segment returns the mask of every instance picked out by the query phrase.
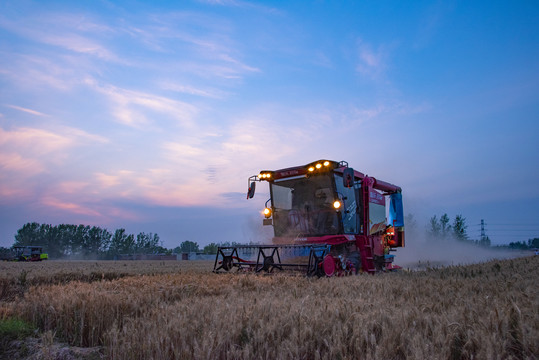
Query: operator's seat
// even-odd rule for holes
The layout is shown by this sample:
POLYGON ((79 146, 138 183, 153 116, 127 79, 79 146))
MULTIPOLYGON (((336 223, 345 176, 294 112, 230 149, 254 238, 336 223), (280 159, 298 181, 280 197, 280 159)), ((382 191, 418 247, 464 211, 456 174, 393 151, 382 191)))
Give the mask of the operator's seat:
POLYGON ((305 233, 308 232, 309 227, 308 226, 308 222, 304 215, 299 211, 295 209, 291 209, 288 214, 288 221, 291 229, 296 230, 298 230, 305 233))

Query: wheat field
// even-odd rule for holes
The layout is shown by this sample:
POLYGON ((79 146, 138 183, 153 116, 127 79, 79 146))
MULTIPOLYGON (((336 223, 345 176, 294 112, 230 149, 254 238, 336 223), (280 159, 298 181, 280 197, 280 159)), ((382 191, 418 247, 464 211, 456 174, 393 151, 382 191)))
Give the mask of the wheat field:
MULTIPOLYGON (((536 359, 539 353, 539 292, 537 283, 539 256, 463 266, 456 266, 420 271, 319 279, 297 275, 213 274, 211 262, 152 262, 129 262, 125 264, 98 264, 103 277, 79 275, 97 273, 95 262, 81 262, 66 264, 42 263, 38 274, 28 268, 26 284, 0 302, 0 316, 20 318, 36 326, 39 330, 73 346, 97 347, 104 358, 115 359, 536 359), (47 270, 52 279, 63 273, 63 281, 46 280, 47 270), (67 276, 70 266, 80 278, 67 276)), ((21 281, 21 264, 8 263, 2 266, 16 267, 10 271, 3 268, 4 283, 21 281)))

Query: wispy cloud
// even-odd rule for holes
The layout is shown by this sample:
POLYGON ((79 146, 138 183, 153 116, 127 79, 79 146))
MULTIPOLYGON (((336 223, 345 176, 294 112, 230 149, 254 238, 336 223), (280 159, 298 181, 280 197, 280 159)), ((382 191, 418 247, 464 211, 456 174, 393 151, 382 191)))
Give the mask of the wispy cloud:
POLYGON ((376 105, 363 107, 359 106, 352 106, 344 116, 346 124, 356 127, 366 123, 378 120, 382 117, 392 117, 392 118, 417 114, 428 112, 431 108, 431 105, 427 103, 414 104, 403 101, 392 100, 390 101, 382 102, 376 105))
POLYGON ((424 13, 421 17, 422 21, 418 23, 417 33, 414 45, 415 48, 422 48, 429 45, 429 44, 436 35, 446 20, 447 15, 452 12, 455 5, 450 2, 437 1, 428 6, 424 13))
POLYGON ((187 85, 179 84, 168 81, 162 81, 159 85, 162 89, 192 95, 209 98, 217 99, 221 99, 227 96, 228 93, 224 91, 216 89, 208 89, 191 86, 187 85))
POLYGON ((362 75, 375 79, 381 77, 386 70, 389 53, 389 48, 383 44, 375 48, 369 43, 362 40, 363 39, 358 39, 357 44, 358 63, 355 69, 362 75))
POLYGON ((60 35, 43 35, 38 40, 48 44, 57 46, 65 49, 84 54, 92 55, 108 61, 120 62, 120 59, 111 51, 95 40, 83 36, 71 34, 62 34, 60 35))
POLYGON ((90 87, 106 96, 112 104, 113 110, 113 114, 119 122, 129 126, 138 127, 156 122, 154 117, 149 115, 148 111, 167 115, 171 120, 184 127, 189 127, 193 125, 193 119, 197 111, 196 107, 188 103, 153 94, 119 88, 111 85, 101 86, 94 79, 88 78, 84 81, 90 87))
POLYGON ((28 113, 33 115, 40 116, 48 117, 49 115, 39 112, 35 110, 30 109, 21 107, 14 105, 10 105, 6 104, 5 106, 18 110, 24 112, 28 113))
POLYGON ((313 63, 319 66, 330 69, 335 67, 331 59, 328 55, 321 51, 317 51, 314 55, 313 59, 313 63))
POLYGON ((72 213, 78 214, 95 217, 101 217, 102 215, 101 213, 91 208, 85 206, 81 204, 73 202, 68 202, 49 196, 45 196, 40 199, 40 203, 47 207, 60 210, 65 211, 72 213))
POLYGON ((213 5, 226 6, 230 7, 249 8, 253 9, 267 13, 280 14, 284 12, 277 8, 268 6, 253 2, 237 0, 198 0, 198 2, 213 5))
POLYGON ((58 183, 58 189, 61 189, 61 192, 67 194, 75 194, 75 195, 79 194, 84 191, 86 192, 91 191, 91 184, 87 181, 63 181, 58 183))
POLYGON ((260 72, 260 69, 259 69, 255 67, 249 66, 227 54, 223 54, 219 57, 223 60, 233 65, 238 69, 245 72, 260 72))
POLYGON ((242 59, 244 54, 241 49, 241 44, 236 40, 239 35, 234 25, 225 17, 195 12, 182 11, 184 12, 160 13, 155 13, 149 16, 149 21, 143 25, 125 30, 137 41, 156 51, 167 54, 177 60, 168 67, 184 74, 196 75, 205 78, 215 77, 233 79, 241 78, 249 73, 260 72, 260 68, 248 64, 242 59))
POLYGON ((55 56, 52 58, 41 57, 33 54, 29 55, 3 52, 0 57, 0 65, 5 69, 4 73, 5 79, 10 81, 13 89, 21 89, 27 93, 32 93, 43 87, 53 90, 67 91, 72 90, 75 85, 80 83, 81 74, 83 74, 89 70, 83 61, 76 61, 71 58, 63 56, 55 56))
POLYGON ((23 127, 8 131, 0 128, 0 146, 20 150, 32 148, 34 154, 44 154, 64 149, 67 147, 74 145, 74 140, 69 137, 46 130, 35 128, 27 128, 23 127))
POLYGON ((4 17, 0 17, 0 27, 27 38, 40 43, 56 46, 74 52, 95 56, 104 60, 111 61, 119 61, 119 59, 115 54, 96 39, 96 33, 104 28, 104 26, 99 26, 94 23, 89 27, 89 23, 78 22, 73 19, 76 15, 71 16, 67 15, 60 16, 55 14, 42 15, 38 18, 30 17, 23 19, 11 20, 4 17), (93 38, 83 33, 91 31, 93 38))
MULTIPOLYGON (((45 168, 38 160, 29 158, 25 158, 19 154, 15 152, 2 152, 0 155, 0 167, 4 174, 9 173, 16 173, 20 174, 23 173, 29 177, 36 175, 43 172, 45 168)), ((4 177, 4 181, 9 181, 9 176, 0 176, 0 178, 4 177)))
POLYGON ((107 142, 107 139, 97 135, 90 134, 79 129, 64 127, 60 127, 54 131, 36 128, 23 127, 6 130, 0 127, 0 150, 2 155, 0 158, 0 165, 3 169, 4 175, 9 174, 13 175, 6 178, 6 184, 12 184, 18 186, 17 182, 22 179, 32 178, 38 174, 48 171, 51 165, 60 166, 69 155, 67 150, 71 148, 97 143, 102 144, 107 142))

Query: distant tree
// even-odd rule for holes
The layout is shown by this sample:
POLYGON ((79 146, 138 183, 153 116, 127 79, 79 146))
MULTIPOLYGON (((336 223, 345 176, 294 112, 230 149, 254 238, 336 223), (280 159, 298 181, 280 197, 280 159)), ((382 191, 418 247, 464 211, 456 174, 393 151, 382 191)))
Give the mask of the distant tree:
POLYGON ((534 248, 538 248, 539 250, 539 238, 535 238, 533 239, 529 239, 528 242, 528 247, 533 249, 534 248))
POLYGON ((157 254, 165 254, 170 255, 174 252, 170 249, 168 249, 160 245, 154 249, 154 253, 157 254))
POLYGON ((217 254, 218 248, 220 246, 215 243, 211 243, 207 245, 203 248, 204 255, 205 254, 217 254))
POLYGON ((102 229, 101 232, 101 245, 100 252, 103 254, 105 254, 108 250, 110 246, 112 235, 107 229, 102 229))
POLYGON ((8 260, 12 259, 13 254, 12 249, 4 247, 0 247, 0 260, 8 260))
POLYGON ((510 242, 509 244, 509 248, 513 249, 517 249, 521 250, 528 249, 527 243, 523 241, 521 242, 510 242))
POLYGON ((127 235, 125 229, 117 229, 111 239, 111 243, 109 249, 109 253, 114 254, 125 254, 134 253, 135 249, 135 242, 134 235, 131 234, 127 235))
POLYGON ((451 225, 449 225, 449 221, 450 221, 449 217, 446 212, 440 218, 440 228, 441 236, 443 239, 447 239, 450 234, 451 229, 451 225))
POLYGON ((185 241, 180 244, 180 249, 182 253, 195 252, 199 252, 199 245, 195 242, 189 241, 185 241))
POLYGON ((141 232, 137 236, 135 247, 135 252, 138 253, 147 254, 158 253, 159 243, 159 235, 150 233, 148 234, 141 232))
POLYGON ((439 239, 440 237, 441 227, 440 223, 439 223, 436 215, 435 215, 429 219, 429 227, 427 231, 428 236, 433 238, 435 239, 439 239))
POLYGON ((77 229, 77 225, 66 224, 62 224, 57 226, 58 235, 57 240, 58 247, 62 253, 59 255, 70 255, 75 254, 74 250, 76 247, 76 240, 75 240, 77 229))
POLYGON ((466 220, 463 216, 459 214, 459 215, 456 216, 452 226, 453 230, 453 234, 456 239, 459 240, 463 241, 468 240, 468 236, 466 230, 467 229, 466 220))
POLYGON ((60 234, 57 226, 47 225, 41 225, 41 229, 43 229, 43 234, 42 234, 44 241, 42 245, 45 247, 44 251, 48 254, 49 258, 54 259, 60 258, 64 255, 63 252, 63 247, 60 241, 60 234))
POLYGON ((33 223, 28 223, 18 230, 16 236, 15 234, 15 239, 14 246, 39 245, 41 239, 40 224, 35 222, 31 222, 33 223))
POLYGON ((491 241, 489 237, 488 236, 484 236, 486 237, 482 238, 478 241, 478 245, 486 247, 490 247, 491 245, 491 241))
POLYGON ((511 249, 525 250, 539 248, 539 238, 536 238, 532 239, 528 239, 528 241, 523 241, 511 242, 507 245, 497 247, 507 247, 511 249))

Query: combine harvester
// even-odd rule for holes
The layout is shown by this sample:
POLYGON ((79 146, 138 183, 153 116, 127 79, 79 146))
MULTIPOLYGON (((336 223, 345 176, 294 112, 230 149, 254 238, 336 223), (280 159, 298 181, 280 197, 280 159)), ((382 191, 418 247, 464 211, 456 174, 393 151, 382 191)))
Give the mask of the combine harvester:
POLYGON ((389 252, 404 246, 404 227, 401 188, 354 170, 344 161, 321 160, 306 165, 272 171, 263 171, 249 178, 247 198, 253 198, 257 181, 267 181, 270 186, 270 197, 265 204, 263 224, 274 226, 273 245, 244 245, 219 247, 214 266, 214 272, 226 272, 236 268, 240 271, 271 272, 275 269, 287 269, 303 271, 309 276, 349 275, 363 272, 372 274, 381 271, 393 270, 401 268, 393 264, 394 256, 389 252))
POLYGON ((6 260, 17 261, 28 262, 33 261, 37 261, 48 260, 48 254, 43 252, 43 246, 13 246, 14 253, 12 257, 6 260))

